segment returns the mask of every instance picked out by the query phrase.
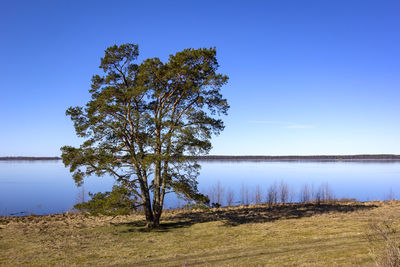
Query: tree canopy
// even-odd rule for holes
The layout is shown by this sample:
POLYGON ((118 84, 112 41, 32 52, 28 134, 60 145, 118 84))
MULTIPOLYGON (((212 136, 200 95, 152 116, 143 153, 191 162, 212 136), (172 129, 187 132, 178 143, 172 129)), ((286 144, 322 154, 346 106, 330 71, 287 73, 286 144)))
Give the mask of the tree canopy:
POLYGON ((61 147, 64 165, 69 166, 77 185, 81 184, 85 176, 94 175, 101 176, 107 174, 114 176, 118 182, 130 189, 137 198, 137 205, 143 206, 149 227, 157 227, 162 211, 165 193, 174 192, 183 197, 200 202, 207 202, 208 198, 198 192, 196 179, 198 174, 199 166, 191 156, 207 154, 211 148, 211 137, 220 133, 225 127, 219 115, 226 115, 229 105, 220 92, 221 87, 227 83, 228 76, 217 73, 218 65, 215 48, 187 49, 170 56, 167 62, 163 62, 158 58, 149 58, 138 64, 134 63, 138 56, 138 45, 128 43, 107 48, 100 64, 104 75, 93 75, 90 91, 91 99, 84 107, 70 107, 66 112, 74 123, 76 134, 86 140, 78 148, 67 146, 61 147))

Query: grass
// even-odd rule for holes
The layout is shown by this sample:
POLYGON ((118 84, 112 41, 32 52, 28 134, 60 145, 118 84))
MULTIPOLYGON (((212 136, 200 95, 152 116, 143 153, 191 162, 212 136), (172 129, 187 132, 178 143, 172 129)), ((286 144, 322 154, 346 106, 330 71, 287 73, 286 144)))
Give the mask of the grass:
POLYGON ((138 214, 114 217, 101 216, 97 217, 81 214, 17 217, 0 217, 0 266, 50 266, 59 265, 72 266, 80 265, 107 266, 111 265, 164 266, 182 266, 195 265, 218 266, 293 266, 374 265, 374 260, 370 252, 373 245, 375 252, 384 245, 379 242, 371 244, 366 237, 372 222, 383 220, 389 217, 394 221, 400 220, 400 202, 343 203, 315 205, 311 204, 299 204, 279 205, 271 208, 261 205, 213 209, 209 211, 165 211, 161 228, 150 232, 146 231, 142 215, 138 214))

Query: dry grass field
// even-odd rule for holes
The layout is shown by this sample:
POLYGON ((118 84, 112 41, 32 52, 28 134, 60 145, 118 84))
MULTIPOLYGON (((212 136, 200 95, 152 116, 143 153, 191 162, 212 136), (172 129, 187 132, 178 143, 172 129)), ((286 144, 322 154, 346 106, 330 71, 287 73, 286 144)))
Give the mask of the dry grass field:
POLYGON ((400 230, 400 201, 384 202, 315 204, 296 204, 278 205, 271 208, 261 205, 213 209, 206 211, 165 211, 161 228, 150 232, 145 229, 142 215, 138 214, 114 217, 101 216, 97 217, 80 214, 66 214, 42 216, 14 217, 0 217, 0 266, 79 266, 83 265, 100 266, 189 266, 196 265, 219 266, 375 266, 373 255, 383 250, 384 242, 378 241, 370 242, 367 237, 373 223, 388 220, 394 221, 392 228, 400 230))

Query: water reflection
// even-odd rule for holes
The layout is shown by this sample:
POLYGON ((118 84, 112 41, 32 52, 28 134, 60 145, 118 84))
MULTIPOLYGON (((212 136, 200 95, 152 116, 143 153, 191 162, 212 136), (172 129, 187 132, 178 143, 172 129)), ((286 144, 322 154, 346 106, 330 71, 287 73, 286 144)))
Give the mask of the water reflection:
POLYGON ((280 184, 282 181, 288 185, 295 197, 296 201, 299 201, 300 192, 302 187, 306 185, 312 188, 317 188, 324 184, 328 184, 333 193, 336 198, 355 198, 361 201, 374 200, 383 200, 387 194, 391 191, 394 196, 400 191, 400 162, 207 162, 207 164, 203 164, 200 179, 200 187, 203 192, 210 192, 218 181, 224 185, 227 190, 233 190, 237 201, 243 199, 237 199, 242 195, 243 185, 247 191, 254 192, 258 186, 265 196, 269 187, 273 184, 280 184))

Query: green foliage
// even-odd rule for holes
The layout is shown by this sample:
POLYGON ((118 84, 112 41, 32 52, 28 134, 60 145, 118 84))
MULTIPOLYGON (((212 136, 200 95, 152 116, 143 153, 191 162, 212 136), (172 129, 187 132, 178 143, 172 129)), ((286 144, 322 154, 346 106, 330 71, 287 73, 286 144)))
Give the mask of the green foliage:
POLYGON ((80 211, 88 212, 93 215, 103 214, 104 215, 126 215, 136 208, 135 204, 136 200, 132 198, 134 193, 123 186, 113 186, 112 191, 103 193, 89 193, 91 198, 89 201, 81 203, 74 205, 74 208, 80 211))
POLYGON ((79 148, 68 146, 61 147, 64 165, 69 166, 75 181, 79 186, 86 176, 94 175, 101 176, 107 174, 114 176, 116 180, 131 190, 144 207, 147 221, 157 224, 161 215, 165 193, 173 191, 186 198, 201 202, 207 202, 208 198, 198 192, 196 179, 198 175, 199 165, 194 162, 192 156, 207 154, 211 148, 210 140, 213 134, 219 134, 224 128, 223 121, 215 116, 226 115, 229 105, 220 93, 220 89, 228 80, 227 76, 217 73, 218 65, 215 48, 187 49, 170 56, 166 63, 157 58, 146 59, 140 64, 134 63, 138 56, 138 46, 134 44, 124 44, 119 46, 115 45, 106 49, 105 55, 101 60, 100 67, 105 75, 93 75, 90 91, 91 99, 84 107, 70 107, 66 113, 73 120, 76 134, 86 140, 79 148))

